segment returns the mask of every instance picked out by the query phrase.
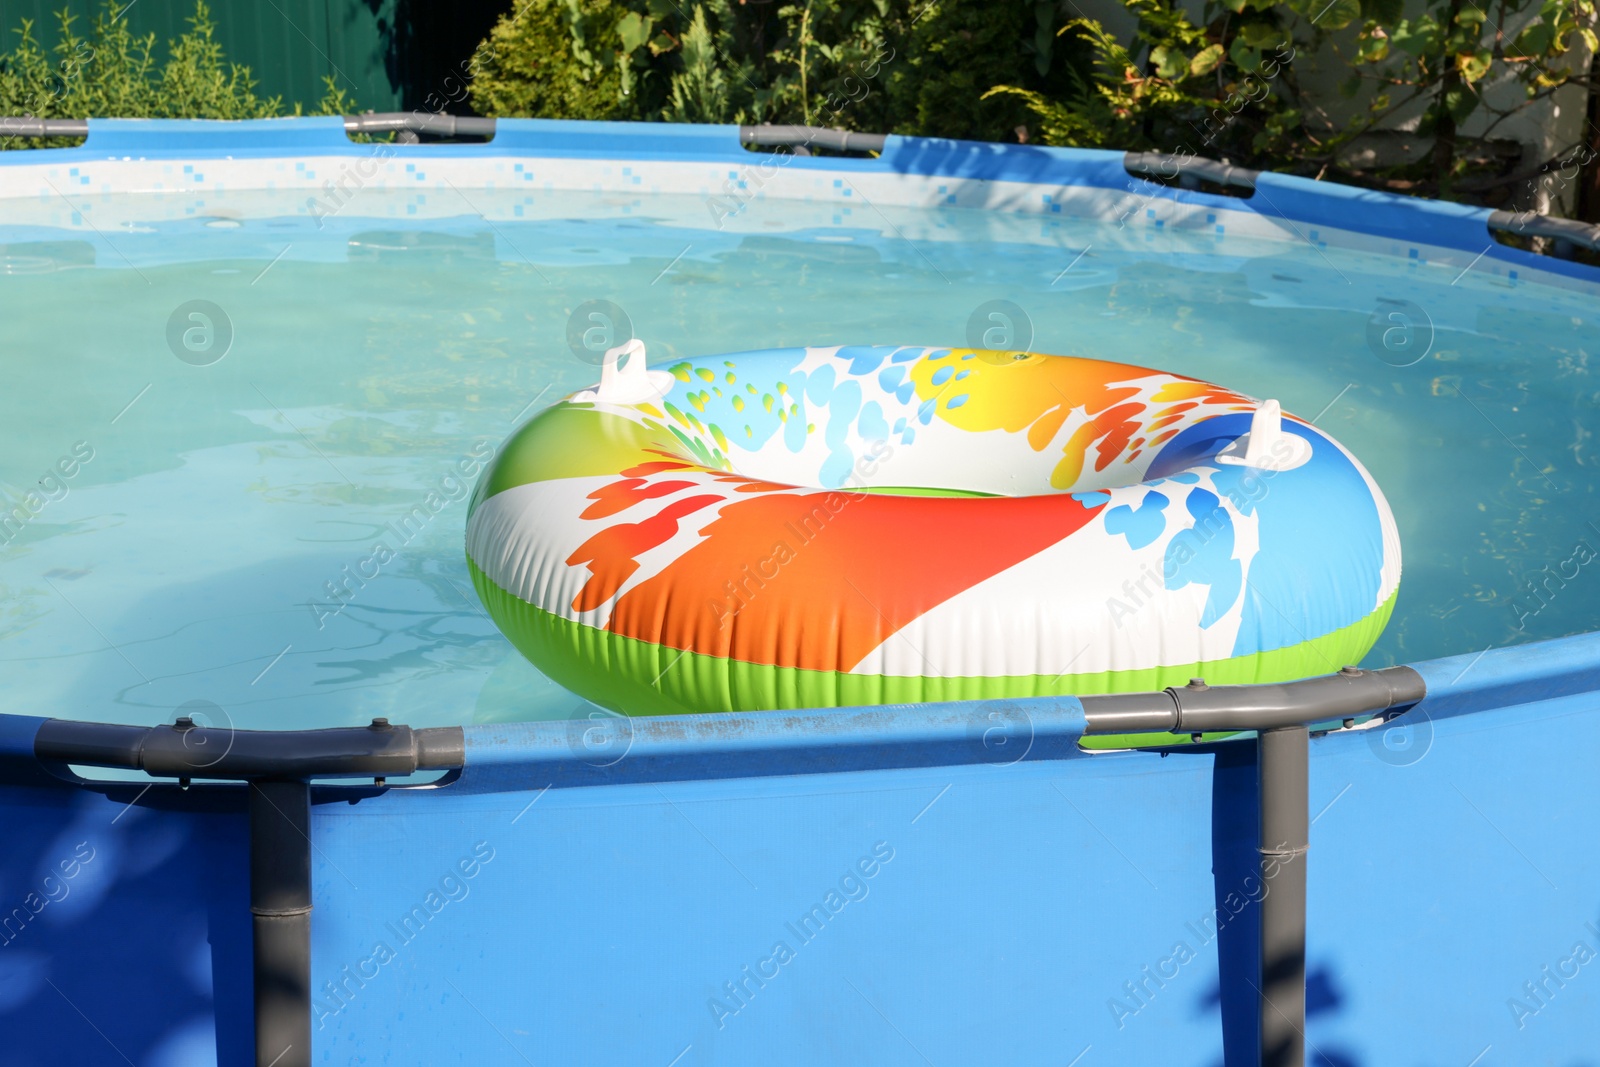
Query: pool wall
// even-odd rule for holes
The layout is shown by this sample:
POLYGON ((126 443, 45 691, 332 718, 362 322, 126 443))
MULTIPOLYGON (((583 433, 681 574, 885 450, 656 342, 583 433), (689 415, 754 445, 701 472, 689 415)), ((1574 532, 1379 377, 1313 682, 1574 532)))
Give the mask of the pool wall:
POLYGON ((1128 174, 1123 153, 889 136, 878 158, 806 157, 753 152, 740 146, 738 127, 500 119, 491 143, 413 145, 351 142, 339 117, 221 122, 181 120, 90 120, 82 147, 0 153, 0 198, 10 224, 82 231, 108 243, 119 228, 162 219, 204 218, 216 199, 248 215, 252 192, 305 191, 298 213, 318 222, 344 214, 365 215, 375 204, 351 207, 361 190, 401 191, 406 199, 382 209, 400 220, 473 216, 510 222, 534 207, 534 193, 568 190, 632 196, 674 194, 695 199, 677 222, 737 233, 748 224, 743 208, 753 200, 773 198, 808 205, 816 224, 856 223, 924 241, 960 241, 960 235, 933 228, 903 232, 882 209, 956 207, 1009 215, 1082 217, 1118 222, 1118 245, 1133 249, 1159 239, 1186 241, 1197 252, 1223 255, 1241 238, 1368 251, 1414 267, 1472 268, 1509 285, 1536 276, 1545 284, 1593 289, 1593 269, 1504 246, 1489 234, 1489 209, 1404 197, 1263 171, 1248 199, 1173 188, 1128 174), (525 204, 472 196, 474 191, 514 194, 529 193, 525 204))
MULTIPOLYGON (((452 784, 343 799, 325 790, 312 815, 314 1062, 735 1064, 1158 1063, 1208 1065, 1255 1062, 1256 746, 1244 740, 1175 754, 1080 752, 1081 717, 1068 708, 989 736, 922 738, 894 708, 856 732, 847 751, 786 712, 727 717, 727 742, 631 744, 627 721, 469 726, 465 770, 452 784)), ((1600 984, 1587 965, 1600 949, 1600 860, 1587 840, 1599 802, 1599 637, 1585 636, 1415 665, 1430 685, 1427 700, 1388 725, 1316 736, 1311 745, 1307 1041, 1315 1062, 1335 1064, 1582 1064, 1600 1023, 1600 984)), ((8 940, 0 947, 0 1063, 174 1063, 250 1061, 250 971, 243 804, 237 788, 114 785, 103 795, 49 782, 32 760, 33 718, 0 718, 0 816, 10 828, 0 878, 8 940)))

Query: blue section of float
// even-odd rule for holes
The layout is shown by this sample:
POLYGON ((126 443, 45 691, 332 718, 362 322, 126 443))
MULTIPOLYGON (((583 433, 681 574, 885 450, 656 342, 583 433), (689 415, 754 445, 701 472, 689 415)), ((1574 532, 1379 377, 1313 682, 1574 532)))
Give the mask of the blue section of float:
POLYGON ((1239 656, 1298 645, 1359 622, 1377 609, 1385 552, 1378 508, 1370 485, 1342 449, 1314 428, 1286 419, 1282 430, 1312 444, 1311 460, 1299 467, 1277 473, 1212 461, 1216 455, 1250 429, 1250 413, 1220 415, 1189 427, 1166 443, 1150 465, 1148 482, 1165 485, 1182 505, 1166 511, 1161 518, 1191 524, 1194 532, 1175 538, 1168 550, 1168 589, 1194 582, 1210 587, 1206 618, 1213 620, 1243 595, 1244 605, 1233 655, 1239 656), (1258 546, 1243 575, 1229 515, 1217 492, 1243 515, 1256 515, 1258 546), (1212 491, 1178 481, 1207 470, 1212 491))

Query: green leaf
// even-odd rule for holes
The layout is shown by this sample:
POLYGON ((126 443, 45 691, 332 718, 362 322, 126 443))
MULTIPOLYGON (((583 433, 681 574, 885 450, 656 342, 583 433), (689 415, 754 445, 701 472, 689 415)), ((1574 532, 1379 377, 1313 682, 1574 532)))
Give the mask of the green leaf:
POLYGON ((1470 90, 1463 87, 1442 94, 1441 103, 1448 111, 1458 125, 1466 121, 1479 104, 1479 97, 1470 90))
POLYGON ((1150 59, 1155 64, 1157 76, 1170 80, 1177 78, 1188 68, 1188 60, 1180 51, 1163 46, 1158 46, 1151 51, 1150 59))
POLYGON ((1401 20, 1390 35, 1393 45, 1415 58, 1427 53, 1436 52, 1439 35, 1439 25, 1429 16, 1424 16, 1414 22, 1410 20, 1401 20))
POLYGON ((1360 72, 1352 72, 1349 77, 1340 82, 1338 89, 1340 95, 1346 98, 1354 98, 1362 86, 1362 78, 1360 72))
POLYGON ((1189 65, 1189 71, 1191 75, 1200 76, 1214 71, 1222 59, 1224 54, 1223 46, 1219 44, 1214 44, 1204 49, 1193 58, 1189 65))
POLYGON ((1053 35, 1048 26, 1042 25, 1036 30, 1034 37, 1034 64, 1036 72, 1042 77, 1048 75, 1051 65, 1053 41, 1053 35))
POLYGON ((653 20, 664 20, 671 15, 678 13, 679 9, 672 0, 647 0, 646 9, 653 20))
POLYGON ((1284 42, 1285 32, 1269 22, 1251 22, 1241 26, 1238 39, 1242 40, 1255 50, 1262 51, 1284 42))
POLYGON ((1261 53, 1247 42, 1242 36, 1235 39, 1229 50, 1229 57, 1237 68, 1243 71, 1255 71, 1261 63, 1261 53))
POLYGON ((1462 77, 1469 85, 1479 80, 1487 74, 1492 64, 1492 54, 1485 49, 1474 53, 1458 54, 1455 58, 1455 64, 1462 77))
POLYGON ((1550 47, 1554 38, 1554 28, 1542 22, 1538 22, 1529 26, 1516 38, 1507 51, 1509 56, 1534 58, 1544 55, 1550 47))
POLYGON ((1317 28, 1326 31, 1337 30, 1349 25, 1360 17, 1360 0, 1310 0, 1308 17, 1317 28))
POLYGON ((650 38, 652 26, 649 19, 635 12, 629 12, 622 16, 617 25, 617 31, 621 41, 624 53, 631 53, 646 43, 650 38))

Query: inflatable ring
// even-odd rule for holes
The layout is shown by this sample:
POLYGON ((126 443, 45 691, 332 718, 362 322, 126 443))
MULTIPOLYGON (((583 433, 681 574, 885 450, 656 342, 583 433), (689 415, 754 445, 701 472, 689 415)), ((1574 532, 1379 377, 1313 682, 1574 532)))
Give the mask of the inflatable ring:
POLYGON ((485 470, 472 498, 466 545, 472 579, 489 614, 514 645, 546 675, 592 702, 630 714, 751 710, 1153 690, 1201 677, 1214 684, 1277 681, 1337 670, 1368 652, 1392 612, 1401 570, 1397 530, 1387 502, 1365 469, 1329 435, 1246 396, 1202 381, 1124 364, 1017 352, 885 346, 769 350, 695 359, 648 371, 639 342, 608 353, 600 386, 557 403, 514 431, 485 470))

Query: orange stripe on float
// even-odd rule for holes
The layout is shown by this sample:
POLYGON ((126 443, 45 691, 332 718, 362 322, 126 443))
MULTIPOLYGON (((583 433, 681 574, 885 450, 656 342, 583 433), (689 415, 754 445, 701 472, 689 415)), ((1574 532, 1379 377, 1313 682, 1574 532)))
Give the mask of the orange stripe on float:
POLYGON ((596 609, 612 597, 639 567, 637 556, 668 541, 677 533, 679 519, 709 505, 722 502, 725 498, 719 495, 698 495, 673 501, 655 515, 639 522, 618 524, 607 528, 589 538, 565 560, 568 567, 587 563, 591 574, 572 604, 573 610, 581 612, 596 609))
POLYGON ((679 649, 746 662, 823 671, 849 671, 896 632, 941 603, 1049 547, 1084 526, 1096 513, 1069 495, 978 499, 904 497, 859 493, 817 491, 746 498, 726 504, 700 533, 705 537, 659 573, 639 583, 620 598, 607 628, 618 634, 679 649))
POLYGON ((669 495, 683 489, 696 487, 699 483, 683 480, 669 480, 649 481, 643 478, 633 477, 608 483, 587 496, 588 500, 596 501, 581 513, 580 518, 587 520, 594 520, 608 517, 650 499, 669 495))

